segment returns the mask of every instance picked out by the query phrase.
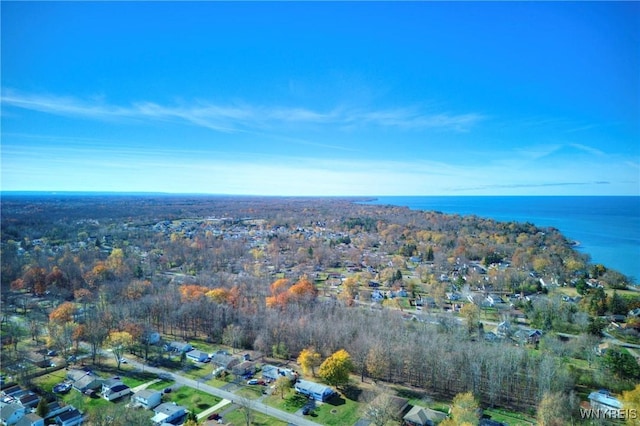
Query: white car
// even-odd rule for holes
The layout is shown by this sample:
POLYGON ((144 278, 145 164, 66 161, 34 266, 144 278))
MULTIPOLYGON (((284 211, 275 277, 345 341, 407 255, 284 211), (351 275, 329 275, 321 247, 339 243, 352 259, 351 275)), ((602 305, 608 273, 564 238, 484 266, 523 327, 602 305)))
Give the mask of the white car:
POLYGON ((249 385, 257 385, 259 383, 257 379, 251 379, 246 383, 249 385))

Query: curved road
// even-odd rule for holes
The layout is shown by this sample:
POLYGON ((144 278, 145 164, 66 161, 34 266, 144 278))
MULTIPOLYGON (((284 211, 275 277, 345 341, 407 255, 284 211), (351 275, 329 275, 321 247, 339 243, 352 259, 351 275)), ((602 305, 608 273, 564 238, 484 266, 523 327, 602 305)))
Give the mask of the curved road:
MULTIPOLYGON (((230 401, 238 405, 242 406, 247 399, 240 397, 231 392, 220 389, 199 381, 185 377, 174 372, 167 371, 160 368, 148 366, 133 360, 127 359, 129 364, 146 372, 151 372, 157 374, 170 374, 174 379, 176 383, 191 387, 230 401)), ((319 424, 311 421, 301 416, 286 412, 267 405, 259 401, 253 400, 249 400, 248 405, 250 409, 279 419, 290 424, 298 426, 319 426, 319 424)))

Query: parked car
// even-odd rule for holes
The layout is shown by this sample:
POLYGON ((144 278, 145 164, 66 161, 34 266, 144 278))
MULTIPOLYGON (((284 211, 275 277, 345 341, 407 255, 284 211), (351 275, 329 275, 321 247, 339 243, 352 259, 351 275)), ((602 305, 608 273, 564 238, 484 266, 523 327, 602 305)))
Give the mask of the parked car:
POLYGON ((47 352, 47 356, 56 356, 57 354, 58 353, 54 350, 48 350, 47 352))
POLYGON ((256 379, 252 379, 247 382, 248 385, 255 385, 259 384, 259 381, 256 379))
POLYGON ((221 419, 221 416, 217 413, 211 413, 213 414, 209 415, 207 419, 210 420, 217 420, 221 419))
POLYGON ((306 406, 306 408, 305 406, 302 412, 303 415, 309 415, 311 411, 310 407, 306 406))
POLYGON ((164 389, 163 392, 163 393, 167 394, 172 392, 172 388, 170 387, 168 387, 164 389))

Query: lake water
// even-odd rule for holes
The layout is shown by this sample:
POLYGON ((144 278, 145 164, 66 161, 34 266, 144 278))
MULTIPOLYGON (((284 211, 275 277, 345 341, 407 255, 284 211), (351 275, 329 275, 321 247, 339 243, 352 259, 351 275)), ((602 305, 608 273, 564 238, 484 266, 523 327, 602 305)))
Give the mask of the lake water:
POLYGON ((592 263, 599 263, 616 270, 632 278, 637 285, 640 276, 640 197, 627 196, 431 196, 382 196, 369 203, 403 206, 418 210, 429 210, 452 214, 473 215, 503 221, 529 222, 541 227, 551 226, 560 230, 567 238, 580 242, 579 250, 590 255, 592 263))

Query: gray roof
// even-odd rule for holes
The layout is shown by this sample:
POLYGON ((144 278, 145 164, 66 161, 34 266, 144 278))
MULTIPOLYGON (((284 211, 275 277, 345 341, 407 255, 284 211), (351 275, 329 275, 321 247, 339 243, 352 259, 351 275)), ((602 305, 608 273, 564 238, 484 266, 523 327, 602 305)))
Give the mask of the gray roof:
POLYGON ((413 406, 411 409, 403 418, 405 421, 409 421, 415 424, 422 425, 426 425, 432 423, 439 422, 447 416, 445 414, 431 409, 418 406, 413 406))
POLYGON ((154 408, 154 412, 157 413, 161 413, 169 415, 178 412, 187 410, 184 406, 178 405, 173 402, 166 402, 161 404, 154 408))
POLYGON ((622 403, 617 399, 612 396, 608 392, 600 391, 596 391, 598 392, 593 392, 589 394, 588 398, 590 401, 598 403, 618 409, 622 408, 622 403))
POLYGON ((147 389, 142 389, 135 393, 135 397, 146 399, 150 397, 155 394, 160 394, 161 396, 161 391, 145 388, 147 389))

